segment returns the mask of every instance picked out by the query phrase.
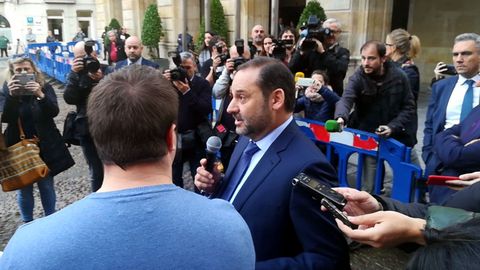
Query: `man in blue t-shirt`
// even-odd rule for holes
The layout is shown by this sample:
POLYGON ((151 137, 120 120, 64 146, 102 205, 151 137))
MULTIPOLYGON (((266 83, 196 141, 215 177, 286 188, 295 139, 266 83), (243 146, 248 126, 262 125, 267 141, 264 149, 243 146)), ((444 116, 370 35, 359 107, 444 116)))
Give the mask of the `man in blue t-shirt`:
POLYGON ((172 165, 176 149, 176 120, 178 108, 178 94, 169 81, 163 78, 159 72, 148 67, 136 65, 128 69, 122 69, 108 76, 97 85, 90 95, 87 106, 91 134, 104 167, 104 180, 100 190, 50 216, 34 221, 19 228, 8 244, 0 261, 0 269, 255 269, 255 257, 252 239, 247 225, 233 207, 223 200, 211 200, 182 189, 172 184, 172 165))

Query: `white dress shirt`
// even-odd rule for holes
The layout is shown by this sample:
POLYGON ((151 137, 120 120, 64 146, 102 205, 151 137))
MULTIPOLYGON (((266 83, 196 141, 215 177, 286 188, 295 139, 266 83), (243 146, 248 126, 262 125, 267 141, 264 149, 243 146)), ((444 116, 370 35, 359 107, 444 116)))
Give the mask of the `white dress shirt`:
MULTIPOLYGON (((453 90, 447 105, 446 112, 446 119, 444 128, 446 129, 451 127, 454 125, 459 124, 463 101, 465 94, 469 86, 464 82, 468 79, 460 75, 459 74, 459 78, 453 90)), ((480 98, 480 87, 474 87, 473 108, 479 104, 480 98)), ((471 78, 469 78, 476 82, 480 81, 480 75, 477 75, 471 78)))

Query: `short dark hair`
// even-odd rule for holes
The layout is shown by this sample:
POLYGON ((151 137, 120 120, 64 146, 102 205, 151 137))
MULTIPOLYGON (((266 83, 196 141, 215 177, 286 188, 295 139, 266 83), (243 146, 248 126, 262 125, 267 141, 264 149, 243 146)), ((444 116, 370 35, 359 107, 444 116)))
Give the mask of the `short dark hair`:
POLYGON ((138 65, 133 65, 106 76, 92 91, 88 99, 87 112, 90 133, 94 141, 100 158, 104 164, 115 164, 122 167, 141 162, 158 160, 167 154, 166 138, 171 125, 176 122, 178 111, 178 95, 170 82, 164 78, 160 72, 150 67, 138 65))
POLYGON ((456 224, 441 230, 426 228, 423 234, 427 245, 419 249, 412 257, 408 264, 406 269, 469 269, 477 268, 480 263, 480 235, 478 232, 480 228, 480 218, 477 217, 465 222, 456 224))
POLYGON ((329 85, 329 78, 326 71, 318 69, 312 72, 311 76, 316 75, 321 75, 323 77, 324 83, 325 85, 329 85))
POLYGON ((279 88, 283 89, 285 97, 284 105, 287 112, 293 112, 295 105, 295 90, 294 77, 288 68, 279 60, 272 58, 259 56, 239 66, 237 72, 242 70, 251 69, 260 69, 256 83, 262 91, 265 100, 275 89, 279 88))
POLYGON ((376 49, 378 54, 381 58, 385 56, 386 54, 386 48, 385 44, 379 41, 373 40, 369 41, 368 41, 364 44, 362 46, 360 50, 360 54, 365 48, 372 46, 374 46, 376 49))

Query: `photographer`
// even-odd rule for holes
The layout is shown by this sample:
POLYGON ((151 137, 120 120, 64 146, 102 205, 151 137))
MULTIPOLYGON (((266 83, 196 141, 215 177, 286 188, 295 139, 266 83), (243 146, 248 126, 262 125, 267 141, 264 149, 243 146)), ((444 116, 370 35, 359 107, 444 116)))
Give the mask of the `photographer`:
POLYGON ((347 72, 350 54, 348 50, 339 46, 338 41, 341 31, 339 22, 333 19, 326 20, 323 28, 316 16, 310 16, 307 23, 306 36, 299 41, 297 49, 289 63, 289 68, 293 73, 302 72, 308 77, 311 75, 312 71, 317 69, 326 70, 331 82, 331 86, 340 97, 343 92, 343 81, 347 72))
MULTIPOLYGON (((29 58, 19 58, 12 61, 9 65, 11 78, 3 84, 3 89, 0 94, 0 111, 2 111, 1 122, 8 124, 5 133, 6 146, 12 146, 20 141, 20 123, 26 138, 38 138, 41 157, 48 167, 50 172, 46 177, 37 182, 45 217, 55 212, 56 198, 53 179, 55 175, 73 166, 74 162, 55 124, 54 119, 59 113, 59 109, 55 92, 51 85, 45 82, 43 75, 29 58)), ((33 184, 17 191, 18 201, 22 220, 26 223, 33 220, 34 199, 33 184)))
POLYGON ((178 186, 183 187, 183 164, 188 161, 192 177, 194 177, 196 170, 201 158, 205 156, 205 148, 204 127, 211 132, 211 128, 208 121, 208 115, 212 112, 211 101, 211 88, 207 81, 199 76, 195 75, 197 69, 196 60, 193 54, 189 52, 183 52, 179 54, 180 59, 177 69, 169 70, 165 70, 164 75, 166 79, 170 80, 176 89, 179 96, 179 107, 177 127, 178 137, 179 135, 177 151, 173 165, 173 182, 178 186))
POLYGON ((212 87, 213 85, 222 72, 225 66, 225 61, 229 58, 228 53, 228 49, 225 39, 219 36, 215 36, 209 40, 210 44, 209 46, 212 50, 211 54, 211 58, 205 61, 201 69, 201 76, 207 80, 212 87))
POLYGON ((234 119, 231 114, 227 113, 227 109, 231 101, 230 88, 236 68, 243 63, 250 59, 250 49, 244 45, 243 40, 238 40, 234 43, 241 46, 232 46, 229 51, 230 58, 226 60, 225 68, 215 83, 212 89, 212 96, 217 99, 222 99, 219 110, 219 114, 216 120, 216 124, 214 128, 214 133, 222 139, 221 158, 222 163, 225 168, 227 167, 232 153, 235 146, 238 135, 235 132, 235 128, 234 119))
POLYGON ((75 122, 75 134, 78 139, 88 165, 91 179, 92 192, 96 191, 101 187, 103 180, 103 166, 99 158, 93 141, 89 133, 86 112, 86 106, 88 98, 92 89, 103 77, 103 73, 101 69, 95 53, 90 42, 81 41, 76 43, 73 50, 74 54, 74 59, 71 72, 69 74, 66 88, 64 94, 64 98, 67 104, 76 105, 77 116, 75 122))

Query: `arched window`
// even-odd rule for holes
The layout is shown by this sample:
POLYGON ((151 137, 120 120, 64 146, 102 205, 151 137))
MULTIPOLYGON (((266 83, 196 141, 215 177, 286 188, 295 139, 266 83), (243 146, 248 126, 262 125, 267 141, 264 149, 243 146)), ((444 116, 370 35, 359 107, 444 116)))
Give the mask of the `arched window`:
POLYGON ((0 15, 0 28, 10 28, 10 24, 6 18, 4 16, 0 15))

